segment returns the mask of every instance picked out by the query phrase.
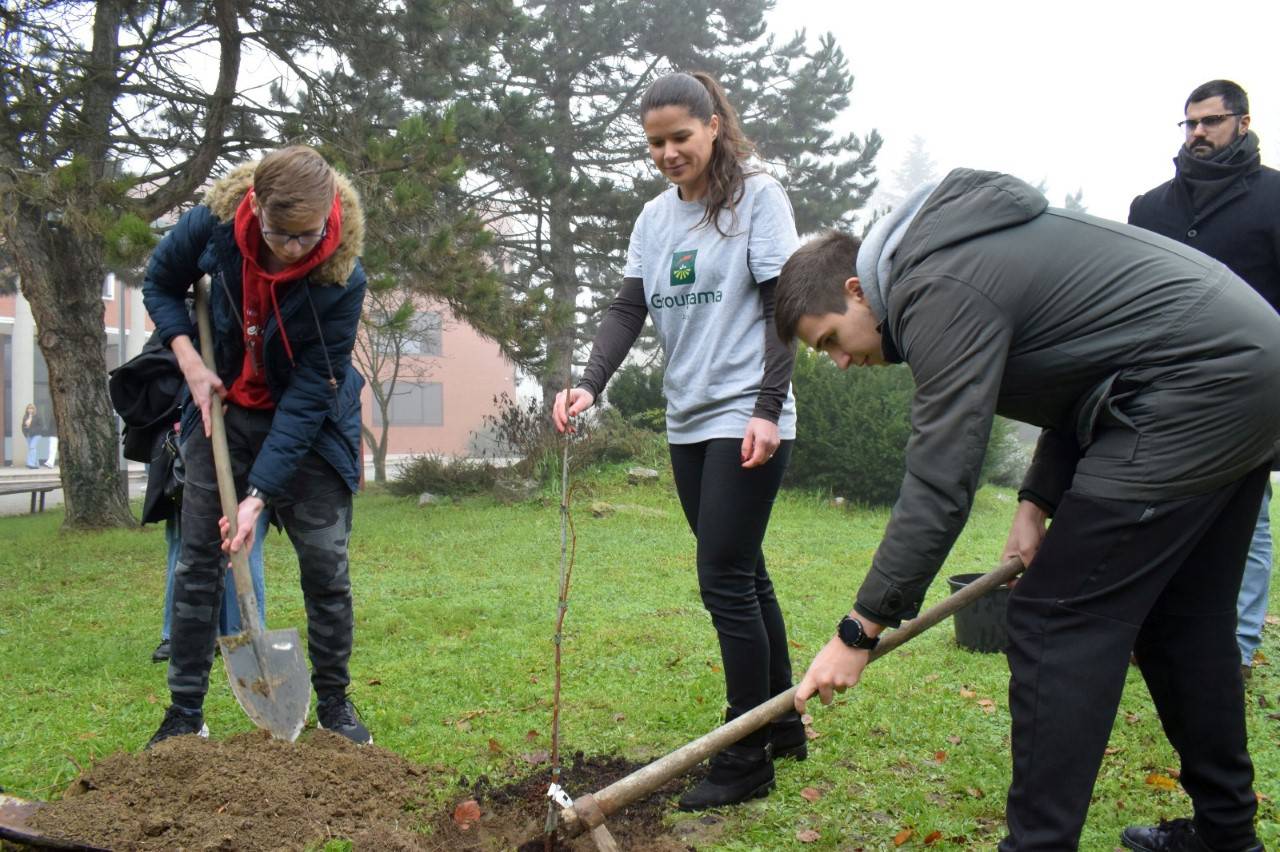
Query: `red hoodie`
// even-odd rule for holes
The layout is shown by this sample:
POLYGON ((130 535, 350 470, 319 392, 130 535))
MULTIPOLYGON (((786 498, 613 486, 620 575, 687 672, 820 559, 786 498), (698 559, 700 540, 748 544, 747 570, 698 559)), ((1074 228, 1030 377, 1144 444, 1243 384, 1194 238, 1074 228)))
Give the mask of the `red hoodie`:
POLYGON ((269 252, 270 248, 264 244, 260 224, 252 209, 253 191, 251 187, 237 209, 234 221, 234 235, 243 259, 242 280, 244 359, 240 374, 229 389, 226 400, 245 408, 272 410, 276 406, 270 395, 263 366, 262 350, 268 300, 275 315, 286 353, 292 363, 293 353, 280 316, 277 291, 278 285, 298 281, 334 254, 341 240, 341 202, 336 194, 326 225, 325 236, 309 254, 280 272, 269 272, 257 262, 261 252, 269 252))

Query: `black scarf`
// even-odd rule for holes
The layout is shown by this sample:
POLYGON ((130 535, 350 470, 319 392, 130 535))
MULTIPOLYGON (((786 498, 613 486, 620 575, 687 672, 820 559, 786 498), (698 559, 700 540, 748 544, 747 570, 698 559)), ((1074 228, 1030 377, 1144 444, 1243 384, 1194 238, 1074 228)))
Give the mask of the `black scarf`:
POLYGON ((1193 209, 1198 212, 1203 211, 1214 200, 1241 178, 1259 169, 1261 165, 1258 137, 1252 130, 1206 159, 1198 159, 1184 146, 1179 151, 1174 161, 1178 178, 1185 186, 1191 199, 1193 209))

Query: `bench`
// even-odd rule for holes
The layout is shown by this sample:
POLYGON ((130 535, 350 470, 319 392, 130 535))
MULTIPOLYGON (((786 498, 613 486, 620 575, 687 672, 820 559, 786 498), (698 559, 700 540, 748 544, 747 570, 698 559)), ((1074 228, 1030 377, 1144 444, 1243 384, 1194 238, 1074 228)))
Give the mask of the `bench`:
POLYGON ((30 513, 45 510, 46 493, 62 488, 60 477, 53 475, 16 479, 9 481, 0 482, 0 496, 30 492, 30 513))

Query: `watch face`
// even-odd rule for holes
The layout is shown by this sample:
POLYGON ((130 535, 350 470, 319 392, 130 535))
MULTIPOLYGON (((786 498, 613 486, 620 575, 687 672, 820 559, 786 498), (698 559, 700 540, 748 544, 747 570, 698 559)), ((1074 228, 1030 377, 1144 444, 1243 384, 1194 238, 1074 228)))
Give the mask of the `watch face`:
POLYGON ((865 632, 860 622, 846 616, 840 623, 838 627, 838 635, 845 644, 851 647, 858 647, 865 639, 865 632))

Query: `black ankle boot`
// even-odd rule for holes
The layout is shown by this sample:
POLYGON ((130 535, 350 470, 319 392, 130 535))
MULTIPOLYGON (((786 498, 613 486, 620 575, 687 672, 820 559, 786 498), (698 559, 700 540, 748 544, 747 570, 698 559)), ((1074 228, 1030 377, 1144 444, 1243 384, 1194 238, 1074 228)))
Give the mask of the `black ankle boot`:
POLYGON ((807 758, 807 736, 800 714, 792 711, 769 724, 769 739, 773 759, 790 758, 801 761, 807 758))
POLYGON ((683 811, 696 811, 733 804, 766 796, 775 784, 773 765, 766 748, 736 744, 715 755, 710 762, 709 775, 688 791, 679 799, 678 808, 683 811))
MULTIPOLYGON (((1160 822, 1157 826, 1132 826, 1122 830, 1121 841, 1123 846, 1136 852, 1217 852, 1208 846, 1198 834, 1191 820, 1183 818, 1160 822)), ((1249 848, 1243 852, 1263 852, 1263 847, 1261 843, 1249 848)))

